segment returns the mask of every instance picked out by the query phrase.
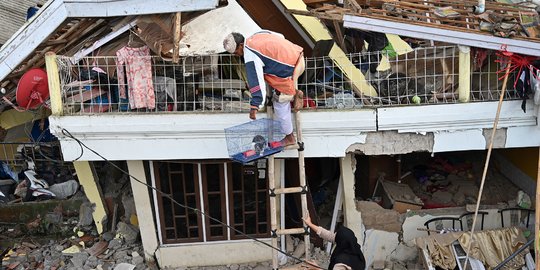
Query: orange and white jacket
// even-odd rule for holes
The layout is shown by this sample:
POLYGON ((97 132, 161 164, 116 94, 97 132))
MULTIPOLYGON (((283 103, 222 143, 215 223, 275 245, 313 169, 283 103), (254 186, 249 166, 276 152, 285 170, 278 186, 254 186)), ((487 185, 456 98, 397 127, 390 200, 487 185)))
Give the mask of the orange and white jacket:
POLYGON ((284 94, 291 95, 295 95, 295 89, 292 76, 296 64, 299 58, 302 54, 303 48, 285 39, 283 35, 270 31, 265 30, 258 32, 246 39, 244 43, 244 60, 246 65, 246 69, 249 89, 252 95, 251 104, 251 109, 258 109, 263 106, 266 95, 266 86, 265 81, 273 88, 284 94))

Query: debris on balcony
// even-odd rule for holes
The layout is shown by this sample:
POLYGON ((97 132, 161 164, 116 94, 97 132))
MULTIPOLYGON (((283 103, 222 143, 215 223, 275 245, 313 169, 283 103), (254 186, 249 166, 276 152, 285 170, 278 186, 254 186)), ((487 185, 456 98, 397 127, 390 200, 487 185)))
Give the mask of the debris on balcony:
POLYGON ((352 15, 398 22, 409 23, 443 29, 452 29, 465 32, 478 33, 489 31, 491 35, 509 38, 514 37, 540 41, 540 32, 537 27, 539 22, 538 12, 536 11, 537 5, 533 3, 529 3, 517 5, 503 1, 486 1, 485 10, 480 10, 474 5, 478 2, 455 2, 430 0, 426 1, 406 0, 378 1, 358 1, 362 9, 358 10, 341 7, 336 4, 328 4, 310 5, 314 8, 309 11, 289 10, 289 13, 314 16, 326 20, 342 20, 343 15, 347 14, 352 15), (484 26, 489 23, 489 27, 484 26))

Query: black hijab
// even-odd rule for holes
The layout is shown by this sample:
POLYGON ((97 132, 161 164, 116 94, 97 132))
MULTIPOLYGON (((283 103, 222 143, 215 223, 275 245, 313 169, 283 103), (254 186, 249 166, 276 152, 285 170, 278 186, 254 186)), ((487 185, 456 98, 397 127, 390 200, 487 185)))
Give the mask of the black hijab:
POLYGON ((345 264, 350 267, 354 270, 365 270, 365 259, 353 231, 346 227, 342 227, 337 230, 335 239, 336 247, 332 253, 328 270, 332 270, 335 264, 340 263, 345 264))

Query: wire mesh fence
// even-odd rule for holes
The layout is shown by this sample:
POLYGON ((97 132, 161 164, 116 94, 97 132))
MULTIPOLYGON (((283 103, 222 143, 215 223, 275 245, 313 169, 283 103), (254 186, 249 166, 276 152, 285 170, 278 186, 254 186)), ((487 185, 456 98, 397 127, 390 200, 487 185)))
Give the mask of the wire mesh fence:
POLYGON ((55 142, 39 143, 4 142, 0 142, 0 157, 1 163, 5 164, 16 170, 25 169, 29 161, 35 164, 39 164, 43 167, 48 164, 52 164, 66 166, 70 166, 72 162, 64 162, 60 148, 60 143, 56 140, 55 142))
MULTIPOLYGON (((167 62, 155 56, 137 57, 120 61, 115 57, 86 57, 74 63, 70 57, 58 56, 62 90, 62 98, 66 114, 80 114, 114 112, 249 112, 250 93, 247 89, 245 68, 242 58, 226 54, 213 55, 184 57, 177 63, 167 62)), ((304 91, 304 108, 309 109, 349 109, 372 107, 429 104, 444 104, 458 102, 459 72, 459 49, 454 46, 436 46, 438 47, 417 48, 408 53, 385 51, 349 54, 341 59, 327 56, 306 58, 306 69, 299 81, 299 89, 304 91)), ((488 52, 479 59, 473 54, 471 78, 471 101, 488 101, 497 99, 501 88, 501 82, 498 78, 499 64, 495 62, 496 54, 488 52)), ((518 98, 515 92, 509 91, 506 99, 518 98)))

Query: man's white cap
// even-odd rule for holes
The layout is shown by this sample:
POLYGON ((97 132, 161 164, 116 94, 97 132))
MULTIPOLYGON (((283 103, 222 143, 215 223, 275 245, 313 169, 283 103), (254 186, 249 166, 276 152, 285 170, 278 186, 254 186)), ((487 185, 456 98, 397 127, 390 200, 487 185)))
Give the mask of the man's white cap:
POLYGON ((228 52, 232 54, 235 52, 237 45, 235 41, 234 37, 232 33, 228 34, 230 35, 227 35, 223 42, 224 49, 228 52))

